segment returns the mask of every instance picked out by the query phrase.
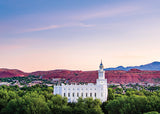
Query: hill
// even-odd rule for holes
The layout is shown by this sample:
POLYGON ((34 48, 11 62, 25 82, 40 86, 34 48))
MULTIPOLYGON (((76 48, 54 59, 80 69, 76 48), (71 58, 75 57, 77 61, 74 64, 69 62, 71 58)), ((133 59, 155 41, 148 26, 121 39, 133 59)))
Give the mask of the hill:
POLYGON ((119 66, 115 68, 107 68, 104 70, 123 70, 127 71, 131 69, 135 69, 144 70, 156 71, 160 71, 160 62, 154 61, 156 62, 153 62, 148 64, 137 66, 131 66, 127 67, 119 66))
MULTIPOLYGON (((160 75, 160 71, 143 71, 136 69, 132 69, 128 71, 120 70, 107 71, 106 70, 105 75, 108 81, 108 83, 118 83, 122 84, 129 83, 159 83, 160 75)), ((78 71, 60 70, 55 70, 51 71, 40 71, 32 73, 30 74, 33 75, 39 75, 44 76, 42 77, 46 79, 59 78, 63 78, 69 81, 70 82, 81 83, 79 82, 91 83, 95 83, 97 78, 98 78, 98 71, 78 71)))
MULTIPOLYGON (((149 64, 132 67, 125 67, 127 68, 121 67, 115 68, 111 70, 111 67, 110 69, 106 69, 105 75, 108 81, 108 83, 122 83, 120 84, 129 83, 160 83, 160 71, 157 70, 160 69, 160 62, 154 62, 149 64), (144 69, 145 70, 138 70, 140 69, 144 69), (140 68, 139 69, 135 69, 136 68, 140 68), (135 68, 134 69, 130 69, 133 68, 135 68), (148 70, 149 69, 151 70, 148 70)), ((58 70, 42 71, 38 71, 30 73, 26 73, 22 71, 15 69, 0 69, 0 78, 13 77, 20 77, 32 75, 38 76, 42 76, 42 78, 46 79, 59 78, 63 78, 67 80, 69 82, 73 82, 78 83, 82 82, 87 83, 95 83, 97 78, 98 78, 98 71, 82 71, 74 70, 76 71, 66 70, 58 70)))
POLYGON ((7 69, 1 68, 0 71, 0 78, 13 77, 17 77, 28 76, 28 74, 23 72, 24 71, 22 71, 15 69, 7 69))
MULTIPOLYGON (((42 78, 46 79, 59 78, 63 78, 69 81, 69 82, 73 82, 77 83, 81 82, 90 83, 95 83, 97 78, 98 78, 98 71, 79 71, 61 70, 43 71, 39 71, 31 73, 25 73, 19 70, 0 69, 0 78, 11 77, 16 77, 20 76, 20 77, 24 76, 33 75, 37 75, 42 76, 42 78)), ((157 82, 160 78, 160 71, 143 71, 136 69, 132 69, 128 71, 120 70, 118 70, 106 71, 105 74, 108 81, 108 83, 122 83, 120 84, 129 83, 139 83, 144 82, 153 83, 157 83, 157 82)))

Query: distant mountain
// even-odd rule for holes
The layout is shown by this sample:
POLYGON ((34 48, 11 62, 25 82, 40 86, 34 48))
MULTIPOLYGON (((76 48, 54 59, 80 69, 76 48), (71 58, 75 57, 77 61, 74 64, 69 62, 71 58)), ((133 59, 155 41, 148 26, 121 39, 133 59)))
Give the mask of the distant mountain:
POLYGON ((123 70, 127 71, 131 69, 135 69, 144 70, 156 71, 160 71, 160 62, 156 61, 148 64, 137 66, 131 66, 127 67, 119 66, 115 68, 107 68, 104 70, 123 70))

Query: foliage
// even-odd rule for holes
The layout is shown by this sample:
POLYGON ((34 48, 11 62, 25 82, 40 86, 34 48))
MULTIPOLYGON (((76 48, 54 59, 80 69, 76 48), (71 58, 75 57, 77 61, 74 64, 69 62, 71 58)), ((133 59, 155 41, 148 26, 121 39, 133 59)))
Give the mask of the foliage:
POLYGON ((128 114, 141 114, 145 112, 153 111, 157 111, 160 112, 160 97, 156 96, 150 96, 148 97, 144 96, 140 96, 134 95, 132 96, 126 96, 120 97, 111 101, 109 101, 109 103, 105 106, 105 110, 106 112, 104 113, 111 114, 125 114, 123 113, 128 114))
POLYGON ((111 88, 108 88, 108 100, 113 100, 115 97, 115 93, 114 95, 115 91, 111 88))
POLYGON ((33 81, 42 81, 43 84, 47 84, 52 82, 51 81, 44 79, 43 80, 40 76, 28 75, 30 76, 20 77, 16 77, 4 78, 0 78, 0 81, 3 82, 7 82, 13 84, 15 84, 17 82, 21 84, 22 85, 26 85, 32 82, 33 81))
POLYGON ((116 89, 108 88, 108 99, 107 101, 102 103, 99 99, 88 98, 82 99, 84 98, 79 98, 77 102, 68 103, 66 97, 63 97, 59 95, 53 95, 53 87, 48 87, 44 85, 37 85, 30 87, 25 86, 22 88, 17 87, 19 86, 6 86, 2 85, 4 86, 0 86, 0 114, 54 114, 104 114, 102 113, 109 114, 156 114, 160 113, 160 90, 152 91, 154 92, 143 89, 142 90, 130 89, 126 89, 125 93, 123 92, 122 94, 122 89, 116 89))
POLYGON ((143 113, 146 114, 160 114, 156 111, 150 111, 152 112, 143 113))
POLYGON ((84 98, 86 99, 79 98, 77 103, 75 105, 73 111, 74 114, 83 114, 81 113, 86 114, 103 114, 101 107, 100 107, 102 103, 101 102, 99 99, 94 99, 93 101, 93 98, 84 98))

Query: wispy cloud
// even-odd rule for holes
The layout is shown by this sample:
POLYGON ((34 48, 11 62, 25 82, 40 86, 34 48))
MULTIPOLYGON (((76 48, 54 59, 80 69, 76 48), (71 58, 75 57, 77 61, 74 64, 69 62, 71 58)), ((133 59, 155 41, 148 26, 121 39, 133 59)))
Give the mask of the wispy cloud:
POLYGON ((59 28, 62 26, 58 25, 52 25, 50 26, 49 26, 37 28, 28 29, 26 32, 28 32, 39 31, 52 29, 59 28))
POLYGON ((105 5, 103 6, 98 6, 95 8, 91 7, 86 9, 81 9, 79 12, 78 10, 74 11, 63 11, 63 13, 55 14, 53 12, 36 14, 24 15, 11 20, 10 24, 6 23, 5 25, 0 27, 0 32, 2 33, 6 31, 9 32, 18 33, 31 32, 48 30, 61 28, 70 27, 93 27, 97 25, 97 23, 94 23, 93 25, 86 22, 83 22, 91 19, 104 18, 111 17, 128 14, 131 15, 131 12, 135 12, 135 11, 139 10, 139 7, 132 4, 124 4, 122 5, 112 6, 109 7, 105 5), (4 31, 4 26, 5 28, 8 24, 9 28, 8 26, 4 31), (15 23, 15 21, 17 22, 19 23, 15 23))
POLYGON ((57 25, 53 25, 36 28, 33 28, 25 30, 24 32, 29 32, 40 31, 54 29, 58 28, 71 27, 93 27, 96 25, 92 25, 81 23, 68 23, 70 24, 57 25))
POLYGON ((135 6, 128 5, 126 6, 115 7, 111 8, 112 7, 108 8, 107 6, 102 8, 89 10, 90 11, 82 12, 81 14, 73 16, 73 18, 77 20, 82 20, 80 21, 85 20, 91 19, 102 18, 109 17, 118 16, 124 14, 122 15, 127 14, 131 14, 129 13, 134 12, 140 9, 139 7, 135 6))
MULTIPOLYGON (((129 14, 130 16, 131 12, 135 12, 135 11, 139 10, 139 7, 126 4, 125 5, 127 6, 118 6, 110 7, 104 6, 97 9, 95 9, 91 8, 85 11, 86 10, 81 10, 80 12, 76 11, 69 12, 67 16, 65 15, 64 15, 65 17, 64 18, 62 14, 61 16, 62 16, 60 20, 63 22, 65 18, 65 24, 51 24, 47 26, 38 27, 36 28, 32 28, 25 30, 25 32, 29 32, 40 31, 54 29, 62 28, 67 27, 92 27, 96 26, 94 25, 87 24, 81 21, 85 21, 91 19, 103 18, 117 16, 124 14, 125 16, 125 14, 129 14), (71 22, 72 21, 74 22, 71 22)), ((52 17, 53 16, 49 17, 52 18, 52 17)), ((50 13, 49 15, 51 15, 50 13)))

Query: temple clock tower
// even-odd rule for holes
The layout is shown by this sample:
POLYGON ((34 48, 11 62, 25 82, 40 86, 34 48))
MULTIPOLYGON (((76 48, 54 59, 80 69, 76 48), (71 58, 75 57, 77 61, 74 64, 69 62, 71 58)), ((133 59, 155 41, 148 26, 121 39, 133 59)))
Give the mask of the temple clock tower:
POLYGON ((105 74, 104 67, 102 63, 102 61, 101 61, 98 72, 98 79, 95 81, 97 81, 97 85, 107 85, 107 79, 105 79, 105 74))
POLYGON ((104 69, 103 71, 104 67, 102 63, 102 61, 101 61, 98 72, 98 79, 105 79, 105 72, 104 69))

